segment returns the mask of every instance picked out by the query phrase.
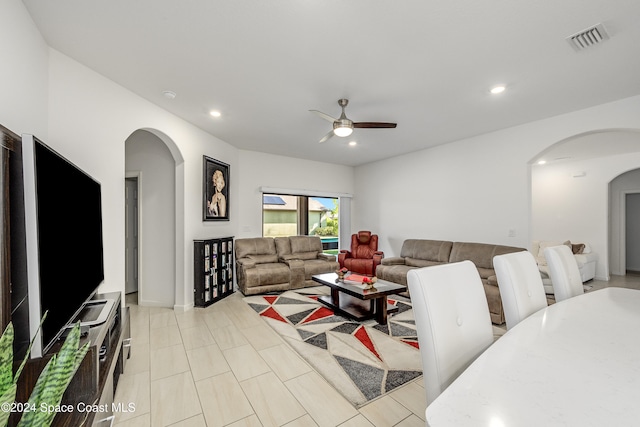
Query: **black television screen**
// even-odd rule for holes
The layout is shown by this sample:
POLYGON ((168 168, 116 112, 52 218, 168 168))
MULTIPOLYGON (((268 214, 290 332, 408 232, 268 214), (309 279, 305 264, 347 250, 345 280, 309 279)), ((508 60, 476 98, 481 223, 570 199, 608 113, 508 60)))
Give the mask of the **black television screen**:
MULTIPOLYGON (((37 234, 37 277, 39 284, 37 292, 30 279, 29 290, 30 310, 30 321, 32 333, 44 313, 48 313, 42 327, 42 354, 51 346, 88 298, 92 296, 104 278, 101 197, 101 185, 94 179, 40 141, 33 137, 33 178, 35 186, 35 226, 37 234), (38 291, 39 301, 31 301, 38 291)), ((32 250, 29 255, 36 256, 32 250)))

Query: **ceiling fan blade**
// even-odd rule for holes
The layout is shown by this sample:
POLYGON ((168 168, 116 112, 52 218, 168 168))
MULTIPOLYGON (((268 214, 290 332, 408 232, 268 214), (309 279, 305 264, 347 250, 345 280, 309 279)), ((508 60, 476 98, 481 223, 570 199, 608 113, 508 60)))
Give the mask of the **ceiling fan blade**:
POLYGON ((354 128, 396 128, 397 124, 397 123, 374 122, 373 122, 354 122, 353 124, 354 128))
POLYGON ((338 120, 324 113, 317 110, 308 110, 311 112, 315 113, 326 120, 332 122, 332 123, 338 120))
POLYGON ((334 133, 332 129, 330 132, 329 132, 323 137, 319 140, 319 143, 323 143, 325 142, 333 136, 334 136, 334 133))

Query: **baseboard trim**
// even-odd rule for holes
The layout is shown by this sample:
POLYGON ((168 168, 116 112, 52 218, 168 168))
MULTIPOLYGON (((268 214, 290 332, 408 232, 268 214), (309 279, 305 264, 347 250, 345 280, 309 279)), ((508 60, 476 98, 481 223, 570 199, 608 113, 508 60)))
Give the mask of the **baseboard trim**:
POLYGON ((194 304, 192 303, 188 304, 180 305, 174 305, 174 311, 177 312, 183 313, 188 311, 194 308, 194 304))

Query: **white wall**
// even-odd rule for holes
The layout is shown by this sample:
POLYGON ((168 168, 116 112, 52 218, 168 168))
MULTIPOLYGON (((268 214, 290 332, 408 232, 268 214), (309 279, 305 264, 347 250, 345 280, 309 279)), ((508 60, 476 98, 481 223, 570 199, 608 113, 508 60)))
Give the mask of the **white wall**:
POLYGON ((0 57, 2 61, 0 68, 0 123, 19 135, 25 133, 36 135, 47 141, 47 132, 48 48, 43 39, 21 1, 17 0, 1 0, 0 5, 0 16, 2 20, 0 27, 0 57))
POLYGON ((620 174, 640 166, 640 152, 578 161, 536 166, 532 168, 532 192, 533 208, 532 212, 533 238, 537 240, 570 240, 576 243, 589 243, 593 250, 599 257, 596 269, 596 279, 609 280, 609 262, 611 249, 609 242, 609 183, 620 174), (574 174, 586 174, 581 177, 573 177, 574 174))
POLYGON ((540 149, 519 144, 519 137, 512 129, 491 135, 485 135, 362 166, 356 169, 356 187, 352 220, 355 229, 366 229, 379 233, 381 249, 387 257, 399 255, 403 240, 410 238, 483 242, 519 246, 524 246, 528 240, 528 218, 529 202, 527 161, 540 149), (509 237, 509 230, 514 230, 516 237, 509 237))
POLYGON ((352 194, 354 190, 354 167, 344 166, 280 156, 243 150, 239 150, 239 180, 234 185, 238 185, 241 196, 235 212, 239 221, 236 237, 257 237, 262 235, 262 198, 261 187, 267 187, 337 194, 352 194))
POLYGON ((165 143, 154 135, 146 131, 136 131, 127 140, 125 146, 126 172, 139 172, 138 183, 139 187, 138 204, 140 211, 139 235, 140 243, 139 249, 140 257, 138 289, 138 303, 147 306, 174 307, 175 301, 176 228, 175 202, 176 198, 175 189, 175 161, 165 143))
MULTIPOLYGON (((636 96, 591 108, 482 135, 356 168, 356 183, 352 221, 353 229, 370 229, 380 234, 380 248, 388 256, 399 255, 402 243, 406 238, 418 238, 484 242, 518 246, 529 249, 533 237, 553 234, 554 219, 538 207, 532 207, 530 165, 532 159, 555 143, 583 133, 609 129, 640 129, 640 97, 636 96), (509 230, 515 231, 515 237, 509 237, 509 230), (532 209, 537 211, 532 217, 532 209)), ((584 235, 606 258, 607 208, 606 185, 616 174, 613 170, 627 170, 639 166, 638 160, 628 156, 618 156, 599 172, 597 185, 591 179, 584 193, 588 201, 579 203, 581 215, 570 220, 581 225, 581 229, 595 229, 594 233, 574 233, 577 239, 584 235)), ((606 263, 600 261, 597 273, 601 278, 608 277, 606 263)), ((569 209, 576 199, 572 198, 562 205, 569 209)), ((589 170, 600 169, 598 160, 589 170)))
MULTIPOLYGON (((137 129, 147 129, 164 136, 176 160, 177 202, 176 220, 184 222, 183 233, 176 239, 176 251, 182 262, 177 265, 175 305, 186 309, 192 301, 193 240, 224 235, 234 235, 236 220, 216 224, 202 222, 202 161, 204 155, 218 159, 231 165, 231 182, 237 180, 238 150, 162 109, 150 103, 56 51, 50 50, 49 143, 102 183, 104 214, 105 278, 104 291, 124 289, 124 213, 125 140, 137 129)), ((232 200, 238 200, 239 190, 231 188, 232 200)))
MULTIPOLYGON (((610 266, 612 274, 620 275, 624 275, 627 269, 635 270, 638 265, 626 265, 626 238, 630 230, 625 230, 625 224, 628 219, 634 222, 640 221, 640 216, 633 218, 629 218, 625 211, 626 194, 640 193, 640 169, 636 169, 631 171, 623 170, 619 172, 624 172, 611 181, 609 188, 610 200, 609 204, 610 220, 609 240, 610 246, 610 266)), ((640 236, 636 236, 636 242, 640 240, 640 236)), ((640 168, 640 162, 635 166, 640 168)))
MULTIPOLYGON (((137 129, 157 130, 168 137, 181 160, 176 166, 182 200, 175 215, 185 223, 181 240, 176 242, 176 249, 182 261, 178 267, 176 305, 187 307, 192 299, 192 240, 216 234, 234 235, 235 220, 222 224, 206 224, 201 221, 202 156, 207 155, 237 166, 237 149, 150 103, 58 52, 47 47, 20 0, 3 0, 0 4, 0 14, 3 18, 3 24, 0 28, 0 48, 5 62, 0 69, 0 85, 3 95, 0 99, 0 119, 5 126, 17 133, 33 133, 102 183, 105 272, 105 283, 100 287, 102 292, 124 290, 124 212, 125 140, 137 129), (6 58, 11 58, 15 63, 9 63, 6 58)), ((240 192, 236 188, 233 199, 238 200, 240 192)), ((232 166, 232 180, 236 181, 235 172, 232 166)))

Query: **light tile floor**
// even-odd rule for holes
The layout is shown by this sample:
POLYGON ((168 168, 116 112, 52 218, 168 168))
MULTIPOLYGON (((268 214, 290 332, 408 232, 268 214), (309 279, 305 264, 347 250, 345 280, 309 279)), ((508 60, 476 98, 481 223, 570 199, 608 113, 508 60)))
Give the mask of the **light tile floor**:
MULTIPOLYGON (((242 299, 243 295, 238 292, 205 309, 198 308, 184 313, 176 313, 171 309, 142 307, 126 298, 131 311, 132 353, 117 388, 115 402, 134 403, 136 411, 116 414, 116 427, 223 427, 285 426, 289 427, 326 426, 356 427, 425 426, 426 399, 421 377, 357 410, 331 386, 275 333, 263 321, 242 299)), ((640 276, 615 276, 608 282, 590 281, 593 290, 608 286, 640 288, 640 276)))

